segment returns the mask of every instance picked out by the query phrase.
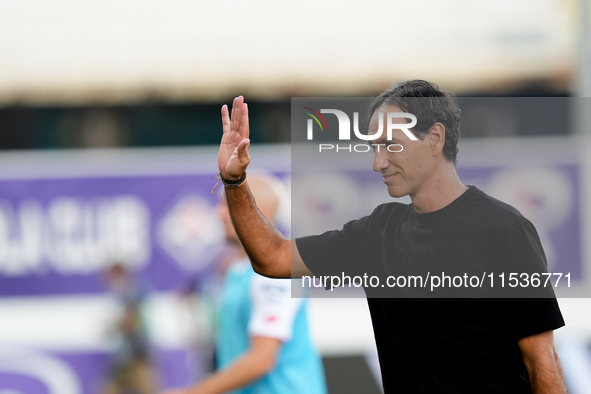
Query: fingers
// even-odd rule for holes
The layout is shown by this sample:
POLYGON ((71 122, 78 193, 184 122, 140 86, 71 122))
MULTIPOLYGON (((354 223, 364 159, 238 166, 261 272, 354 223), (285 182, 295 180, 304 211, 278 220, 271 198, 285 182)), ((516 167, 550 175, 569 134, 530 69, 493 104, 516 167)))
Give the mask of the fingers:
POLYGON ((240 116, 242 112, 242 104, 244 101, 244 97, 240 96, 239 96, 237 97, 236 98, 235 104, 236 112, 232 116, 232 120, 234 120, 234 126, 233 131, 239 131, 240 127, 240 121, 241 117, 240 116))
POLYGON ((249 137, 249 122, 248 111, 248 107, 246 103, 244 103, 242 107, 241 117, 240 122, 240 126, 239 133, 242 137, 247 138, 249 137))
POLYGON ((223 132, 224 134, 229 133, 230 129, 230 122, 229 113, 227 105, 223 104, 221 111, 222 118, 223 132))
POLYGON ((231 114, 231 118, 230 131, 236 130, 235 129, 235 120, 236 122, 235 116, 236 108, 237 96, 233 101, 231 114))
POLYGON ((230 130, 238 132, 240 125, 242 108, 244 101, 243 96, 237 96, 233 101, 231 116, 230 130))
POLYGON ((248 138, 249 132, 248 109, 243 97, 244 96, 238 96, 233 100, 231 114, 229 118, 227 105, 222 106, 222 116, 223 132, 225 133, 237 131, 242 137, 248 138))

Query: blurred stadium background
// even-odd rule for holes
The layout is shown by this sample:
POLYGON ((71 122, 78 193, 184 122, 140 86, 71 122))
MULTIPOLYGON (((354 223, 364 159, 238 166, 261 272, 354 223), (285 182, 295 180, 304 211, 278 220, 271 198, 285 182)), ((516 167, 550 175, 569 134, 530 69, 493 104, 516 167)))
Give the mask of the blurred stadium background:
MULTIPOLYGON (((591 13, 588 0, 505 0, 477 2, 467 0, 275 2, 269 0, 201 2, 183 0, 81 1, 0 0, 0 394, 102 394, 114 353, 121 347, 121 334, 114 330, 127 308, 108 286, 108 268, 117 263, 132 275, 141 293, 142 324, 147 329, 154 384, 161 388, 193 383, 209 370, 215 300, 221 285, 220 270, 229 258, 214 210, 217 197, 209 194, 215 182, 217 145, 221 134, 219 107, 241 93, 250 104, 253 166, 275 172, 290 187, 290 97, 295 96, 373 96, 397 80, 416 78, 431 80, 466 97, 523 97, 550 99, 540 121, 540 108, 473 106, 464 117, 458 167, 461 179, 515 205, 533 220, 540 232, 552 270, 573 272, 575 287, 590 287, 591 251, 588 244, 591 227, 591 97, 591 13)), ((312 333, 323 356, 331 394, 379 392, 371 324, 364 299, 310 299, 312 333)), ((556 332, 558 350, 572 394, 591 393, 591 303, 588 299, 560 298, 567 325, 556 332)), ((378 181, 376 188, 363 193, 378 204, 388 198, 378 181)), ((355 183, 343 172, 343 191, 357 197, 355 183)), ((289 202, 287 198, 279 225, 289 230, 289 202)), ((329 193, 310 196, 328 207, 335 205, 329 193)))

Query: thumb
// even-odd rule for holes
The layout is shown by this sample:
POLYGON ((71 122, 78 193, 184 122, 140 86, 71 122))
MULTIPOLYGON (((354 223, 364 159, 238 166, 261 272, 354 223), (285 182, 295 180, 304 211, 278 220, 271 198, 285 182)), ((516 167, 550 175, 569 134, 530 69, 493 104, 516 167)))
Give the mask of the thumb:
POLYGON ((250 140, 248 139, 243 139, 239 144, 237 148, 238 157, 241 162, 250 160, 249 159, 249 152, 250 140))

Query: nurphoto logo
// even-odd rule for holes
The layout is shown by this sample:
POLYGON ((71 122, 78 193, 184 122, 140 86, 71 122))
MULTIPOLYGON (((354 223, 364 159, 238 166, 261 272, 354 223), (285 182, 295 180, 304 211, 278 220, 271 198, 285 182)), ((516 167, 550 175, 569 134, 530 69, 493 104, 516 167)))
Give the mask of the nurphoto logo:
MULTIPOLYGON (((320 109, 320 112, 308 107, 301 107, 308 111, 302 112, 310 117, 307 121, 307 140, 314 140, 314 121, 322 131, 329 131, 327 123, 322 114, 334 114, 337 118, 339 140, 346 141, 351 140, 351 122, 349 116, 343 111, 336 109, 320 109)), ((402 112, 388 112, 386 118, 386 137, 388 141, 392 140, 392 130, 399 129, 411 140, 417 140, 417 137, 409 130, 417 124, 417 119, 413 114, 402 112), (394 119, 410 119, 410 123, 394 123, 394 119)), ((368 152, 373 146, 378 152, 381 146, 385 146, 389 152, 403 152, 403 146, 399 144, 365 144, 347 145, 319 144, 319 152, 328 151, 368 152)), ((359 112, 353 112, 353 131, 357 139, 365 141, 374 141, 382 136, 384 129, 384 112, 378 112, 378 128, 377 132, 370 134, 365 134, 359 131, 359 112)))

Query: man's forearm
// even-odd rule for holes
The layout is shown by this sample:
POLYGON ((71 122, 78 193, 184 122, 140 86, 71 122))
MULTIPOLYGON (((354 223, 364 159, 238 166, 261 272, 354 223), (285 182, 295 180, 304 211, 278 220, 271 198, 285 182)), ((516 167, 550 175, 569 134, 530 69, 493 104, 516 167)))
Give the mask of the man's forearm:
POLYGON ((290 255, 291 249, 290 241, 284 238, 281 234, 264 216, 258 209, 247 184, 237 188, 226 188, 226 197, 232 222, 243 246, 248 255, 256 272, 265 276, 280 278, 287 278, 291 277, 290 255))
MULTIPOLYGON (((245 250, 249 256, 254 269, 258 273, 265 276, 277 278, 292 278, 292 262, 295 268, 293 272, 296 277, 310 273, 297 251, 297 246, 292 247, 292 242, 284 238, 257 208, 247 183, 237 187, 227 187, 225 191, 231 219, 235 229, 245 250)), ((232 107, 231 118, 227 105, 222 106, 222 118, 223 134, 218 155, 218 163, 219 175, 229 181, 238 181, 243 177, 250 162, 249 149, 250 144, 249 133, 248 107, 241 96, 235 98, 232 107)))
POLYGON ((535 362, 528 367, 528 372, 530 376, 530 381, 533 394, 567 394, 564 377, 559 359, 556 353, 555 353, 552 361, 548 360, 548 362, 538 363, 535 362))

